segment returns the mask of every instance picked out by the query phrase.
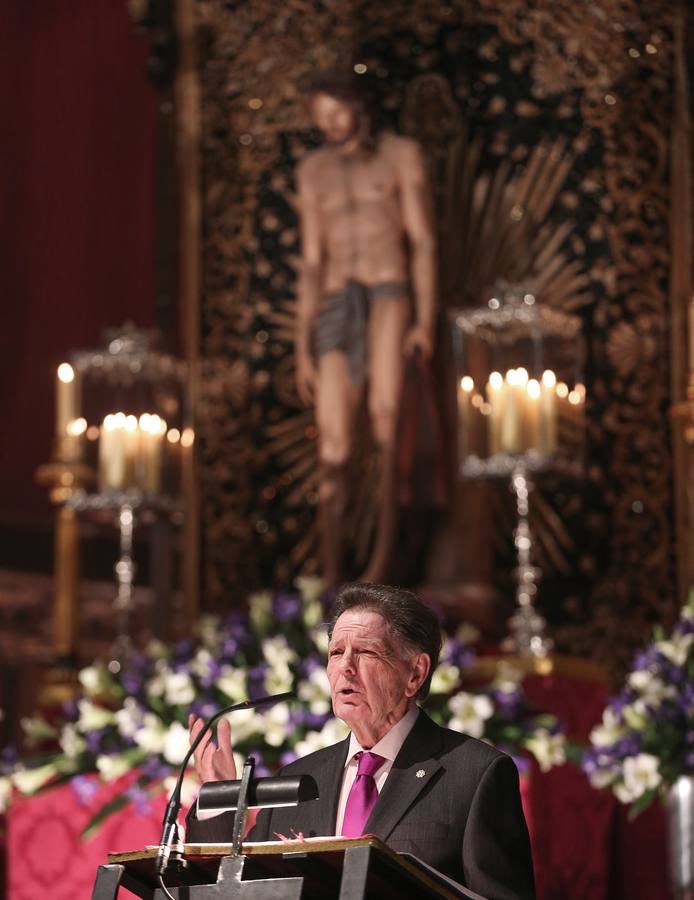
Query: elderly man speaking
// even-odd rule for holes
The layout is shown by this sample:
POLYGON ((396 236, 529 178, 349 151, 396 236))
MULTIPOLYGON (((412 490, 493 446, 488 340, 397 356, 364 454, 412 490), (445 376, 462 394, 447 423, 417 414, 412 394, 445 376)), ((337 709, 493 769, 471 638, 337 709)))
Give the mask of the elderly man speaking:
MULTIPOLYGON (((375 834, 396 851, 409 852, 489 900, 523 900, 534 897, 534 880, 528 835, 520 800, 518 776, 514 760, 484 743, 435 724, 416 704, 426 697, 441 648, 441 633, 435 615, 412 594, 399 589, 373 584, 350 584, 339 590, 330 627, 327 669, 334 713, 352 729, 348 739, 289 764, 281 772, 288 775, 310 774, 317 782, 320 799, 295 807, 261 811, 248 839, 259 842, 294 833, 310 836, 375 834)), ((220 722, 217 744, 205 737, 195 753, 196 770, 202 782, 236 778, 229 723, 220 722)), ((200 822, 193 813, 189 816, 188 840, 230 841, 232 818, 228 813, 200 822)), ((198 734, 202 721, 191 721, 191 741, 198 734)))

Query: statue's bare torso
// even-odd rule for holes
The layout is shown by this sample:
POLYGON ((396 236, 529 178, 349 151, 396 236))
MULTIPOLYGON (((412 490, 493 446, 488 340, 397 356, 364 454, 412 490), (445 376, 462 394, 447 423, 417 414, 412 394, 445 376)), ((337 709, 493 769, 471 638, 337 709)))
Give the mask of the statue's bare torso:
POLYGON ((327 294, 340 290, 350 279, 369 286, 387 283, 408 284, 408 263, 403 216, 401 208, 401 170, 404 156, 415 146, 413 141, 388 133, 382 133, 373 152, 344 156, 336 148, 325 146, 310 154, 301 165, 300 177, 311 183, 315 199, 315 212, 321 235, 321 293, 327 294))

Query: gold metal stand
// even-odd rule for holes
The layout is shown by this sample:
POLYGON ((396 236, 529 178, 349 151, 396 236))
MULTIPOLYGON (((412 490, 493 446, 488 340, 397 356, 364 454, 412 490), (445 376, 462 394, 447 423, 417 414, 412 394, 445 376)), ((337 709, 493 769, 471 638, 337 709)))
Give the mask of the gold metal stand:
POLYGON ((76 694, 77 683, 79 556, 79 524, 77 512, 65 504, 71 497, 94 479, 93 471, 79 461, 79 438, 65 437, 57 441, 53 462, 39 467, 35 476, 38 483, 49 487, 49 498, 56 507, 54 550, 54 587, 52 664, 47 672, 40 696, 40 703, 50 705, 72 698, 76 694))

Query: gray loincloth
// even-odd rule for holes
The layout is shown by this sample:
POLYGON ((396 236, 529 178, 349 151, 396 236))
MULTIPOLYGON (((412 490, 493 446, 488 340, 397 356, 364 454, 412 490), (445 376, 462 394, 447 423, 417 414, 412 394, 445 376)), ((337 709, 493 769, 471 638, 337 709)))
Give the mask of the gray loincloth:
POLYGON ((409 296, 409 287, 406 283, 388 282, 370 286, 350 280, 341 291, 325 295, 315 321, 313 337, 315 354, 317 358, 331 351, 340 350, 347 357, 350 379, 354 385, 362 385, 366 379, 367 356, 367 329, 371 302, 381 299, 409 296))

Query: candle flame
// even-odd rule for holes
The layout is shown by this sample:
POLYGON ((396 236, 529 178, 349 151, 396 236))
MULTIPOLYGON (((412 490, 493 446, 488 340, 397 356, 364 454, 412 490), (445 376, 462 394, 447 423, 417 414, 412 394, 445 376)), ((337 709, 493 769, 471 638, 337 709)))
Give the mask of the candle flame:
POLYGON ((194 431, 191 427, 187 427, 182 432, 180 441, 182 446, 187 448, 192 446, 194 442, 194 431))
POLYGON ((536 379, 532 379, 528 381, 527 388, 527 392, 529 397, 533 399, 539 398, 541 393, 540 383, 536 379))
POLYGON ((515 383, 522 386, 527 384, 529 376, 527 371, 524 367, 520 367, 516 369, 516 381, 515 383))
POLYGON ((58 379, 63 383, 69 383, 74 381, 75 375, 73 367, 67 363, 62 363, 58 366, 57 373, 58 379))
POLYGON ((73 436, 79 436, 87 430, 87 421, 82 417, 67 422, 66 430, 68 435, 73 436))
POLYGON ((181 435, 179 430, 175 428, 172 428, 167 431, 166 437, 168 442, 173 444, 179 442, 181 435))
POLYGON ((556 387, 557 396, 563 399, 567 398, 569 391, 568 386, 563 382, 559 382, 556 387))
POLYGON ((469 394, 474 388, 474 380, 469 376, 464 376, 461 380, 460 385, 462 390, 469 394))
POLYGON ((579 405, 582 399, 580 393, 573 389, 568 395, 568 400, 570 404, 575 405, 579 405))
POLYGON ((555 387, 556 383, 556 377, 555 373, 551 370, 545 370, 542 375, 542 382, 545 387, 551 388, 555 387))
POLYGON ((500 372, 495 371, 490 374, 489 379, 489 384, 493 389, 498 390, 502 388, 503 384, 503 377, 500 372))

